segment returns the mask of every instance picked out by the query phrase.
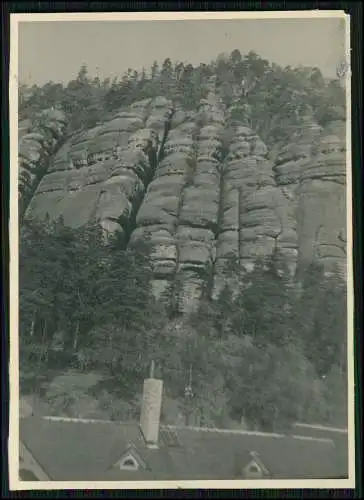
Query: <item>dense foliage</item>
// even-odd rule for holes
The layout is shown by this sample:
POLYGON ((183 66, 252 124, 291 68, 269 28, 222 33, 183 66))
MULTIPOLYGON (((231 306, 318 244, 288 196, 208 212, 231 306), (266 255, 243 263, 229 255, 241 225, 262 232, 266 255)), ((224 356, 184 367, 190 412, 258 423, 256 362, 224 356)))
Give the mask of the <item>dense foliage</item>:
POLYGON ((71 230, 61 220, 56 223, 25 222, 21 230, 20 259, 20 317, 21 385, 23 393, 36 393, 49 399, 55 412, 75 412, 75 406, 90 389, 99 406, 90 413, 114 418, 128 418, 138 414, 138 395, 152 358, 165 382, 166 394, 164 417, 167 421, 175 421, 179 415, 206 425, 230 425, 243 417, 250 426, 267 429, 275 428, 297 419, 340 422, 345 406, 346 349, 345 286, 338 274, 326 278, 321 269, 314 265, 309 269, 300 290, 274 256, 266 261, 257 261, 254 270, 246 274, 239 291, 226 285, 215 302, 206 297, 197 312, 186 318, 179 317, 173 310, 155 301, 151 292, 151 272, 148 241, 142 247, 125 250, 116 239, 105 245, 100 228, 96 223, 82 229, 71 230), (88 388, 82 388, 82 376, 76 393, 75 373, 98 375, 97 381, 88 388), (64 382, 59 390, 54 390, 53 378, 70 371, 71 382, 64 382), (185 397, 185 387, 192 386, 193 397, 185 397))
POLYGON ((76 78, 66 85, 50 82, 41 87, 34 85, 30 88, 24 84, 19 86, 19 117, 32 119, 38 110, 57 105, 65 111, 69 120, 69 132, 91 127, 105 120, 110 112, 123 106, 127 106, 136 100, 163 95, 187 109, 196 110, 212 85, 216 87, 227 106, 234 105, 235 111, 233 117, 237 119, 241 118, 242 105, 248 103, 251 114, 249 118, 252 126, 267 144, 271 145, 288 139, 294 126, 298 124, 303 113, 312 111, 318 123, 324 125, 332 120, 345 117, 345 93, 339 80, 326 81, 318 68, 293 67, 282 67, 261 58, 253 51, 244 56, 236 49, 227 57, 220 57, 208 64, 201 64, 195 67, 179 62, 173 63, 168 57, 160 67, 155 61, 150 70, 137 71, 130 69, 119 79, 101 81, 98 77, 90 77, 86 66, 82 66, 76 78))

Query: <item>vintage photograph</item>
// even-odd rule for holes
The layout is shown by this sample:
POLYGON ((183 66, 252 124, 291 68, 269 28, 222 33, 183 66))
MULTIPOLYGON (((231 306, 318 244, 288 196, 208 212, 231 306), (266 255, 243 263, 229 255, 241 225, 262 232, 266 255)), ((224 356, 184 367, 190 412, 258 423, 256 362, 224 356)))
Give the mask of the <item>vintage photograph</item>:
POLYGON ((12 328, 14 370, 12 390, 13 461, 20 489, 42 489, 49 483, 77 488, 77 483, 144 484, 207 484, 262 488, 294 481, 298 488, 354 479, 351 220, 349 17, 342 12, 288 13, 211 13, 129 14, 18 15, 12 20, 11 113, 13 196, 17 201, 12 271, 17 267, 12 328))

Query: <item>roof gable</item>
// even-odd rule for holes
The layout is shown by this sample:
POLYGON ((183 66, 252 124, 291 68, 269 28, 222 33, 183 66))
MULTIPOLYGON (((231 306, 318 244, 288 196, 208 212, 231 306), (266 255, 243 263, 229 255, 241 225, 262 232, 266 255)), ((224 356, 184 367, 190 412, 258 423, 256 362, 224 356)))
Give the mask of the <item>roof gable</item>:
POLYGON ((243 469, 243 473, 242 475, 244 479, 261 479, 264 477, 264 473, 259 465, 255 460, 251 460, 243 469))
POLYGON ((126 450, 118 461, 113 466, 121 470, 136 471, 140 469, 138 468, 146 469, 147 467, 145 462, 137 451, 135 446, 133 443, 129 443, 126 450))
POLYGON ((248 463, 243 467, 243 477, 251 479, 259 479, 270 476, 270 473, 264 464, 260 457, 258 453, 254 451, 250 451, 250 459, 248 463))

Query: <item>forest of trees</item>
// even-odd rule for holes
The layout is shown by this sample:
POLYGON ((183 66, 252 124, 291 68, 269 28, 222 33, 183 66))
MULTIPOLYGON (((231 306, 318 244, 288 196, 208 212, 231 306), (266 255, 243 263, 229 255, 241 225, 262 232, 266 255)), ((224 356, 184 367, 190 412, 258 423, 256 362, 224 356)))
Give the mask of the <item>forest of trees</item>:
MULTIPOLYGON (((342 423, 346 406, 346 287, 338 273, 326 278, 321 268, 313 264, 309 269, 299 290, 275 255, 265 261, 257 261, 254 270, 244 276, 243 285, 237 292, 226 285, 215 302, 207 296, 197 312, 183 319, 172 308, 154 300, 151 290, 152 270, 148 256, 149 250, 148 241, 139 248, 125 249, 116 238, 106 245, 97 222, 76 230, 65 227, 62 220, 52 223, 44 222, 26 221, 21 228, 20 255, 20 319, 21 385, 23 393, 42 392, 54 376, 70 369, 85 373, 93 372, 102 374, 102 382, 92 389, 97 398, 102 394, 116 394, 138 414, 138 401, 132 403, 139 392, 151 361, 155 361, 159 374, 164 380, 167 397, 185 415, 190 412, 208 425, 227 425, 230 420, 239 420, 243 417, 258 428, 270 429, 298 419, 342 423), (193 398, 185 398, 184 393, 191 370, 193 398)), ((230 261, 230 273, 235 265, 230 261)))
MULTIPOLYGON (((149 244, 127 249, 116 239, 106 244, 96 221, 81 229, 74 230, 64 226, 62 219, 52 223, 46 218, 45 222, 25 220, 20 227, 20 358, 21 392, 46 399, 54 412, 70 414, 83 391, 69 388, 50 391, 54 378, 65 373, 96 374, 101 380, 89 389, 99 405, 94 414, 118 419, 135 418, 139 415, 138 395, 152 359, 165 385, 164 416, 167 420, 180 413, 204 425, 229 426, 243 418, 251 427, 268 430, 299 420, 346 425, 346 285, 337 272, 327 277, 316 263, 311 264, 300 284, 294 282, 276 254, 264 261, 257 260, 254 271, 246 274, 238 291, 226 286, 214 302, 207 294, 196 314, 181 318, 173 308, 155 300, 151 292, 152 269, 149 258, 149 244), (184 391, 190 384, 194 395, 188 398, 184 391)), ((187 109, 196 109, 200 101, 207 93, 212 77, 227 106, 238 100, 251 106, 251 124, 267 144, 275 147, 286 140, 305 109, 310 108, 321 125, 345 115, 345 95, 339 81, 326 82, 317 68, 282 68, 263 59, 253 52, 243 56, 236 50, 228 57, 195 67, 166 59, 160 67, 156 61, 148 72, 129 69, 121 79, 112 81, 89 77, 86 65, 81 68, 76 78, 65 85, 49 82, 42 86, 19 86, 19 118, 33 120, 40 110, 53 106, 63 109, 67 115, 69 134, 104 121, 109 113, 136 100, 163 95, 187 109), (233 95, 238 84, 242 95, 233 95)), ((226 273, 234 273, 236 264, 232 259, 226 273)))
POLYGON ((53 106, 59 106, 68 116, 70 133, 83 129, 92 127, 106 119, 109 113, 138 100, 162 95, 187 109, 196 110, 201 99, 206 96, 212 76, 215 81, 215 85, 227 106, 248 102, 251 109, 251 125, 268 145, 276 145, 287 140, 291 133, 291 127, 298 124, 302 113, 311 108, 317 121, 322 127, 331 120, 345 118, 345 92, 339 80, 333 80, 326 82, 318 68, 288 67, 283 68, 260 57, 252 51, 243 57, 238 50, 234 50, 229 58, 220 57, 208 64, 201 64, 195 67, 179 62, 174 63, 168 58, 160 65, 155 61, 149 71, 137 71, 130 69, 119 79, 103 79, 89 76, 87 67, 83 65, 75 79, 64 85, 60 83, 48 82, 41 87, 34 85, 29 88, 26 84, 19 85, 19 117, 33 119, 38 110, 53 106), (236 96, 236 87, 240 89, 236 96))

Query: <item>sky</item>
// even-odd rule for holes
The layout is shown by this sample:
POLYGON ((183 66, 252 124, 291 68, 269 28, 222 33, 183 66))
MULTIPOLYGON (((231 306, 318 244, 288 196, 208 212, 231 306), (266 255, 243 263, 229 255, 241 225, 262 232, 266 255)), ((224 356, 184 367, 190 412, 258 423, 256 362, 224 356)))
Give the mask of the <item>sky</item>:
POLYGON ((194 64, 209 62, 222 52, 230 52, 237 48, 243 54, 253 50, 270 61, 285 66, 317 66, 326 77, 335 77, 337 67, 344 58, 345 31, 343 27, 343 21, 337 18, 303 19, 290 19, 191 20, 137 21, 36 21, 19 23, 19 82, 31 84, 43 84, 48 81, 61 82, 66 83, 75 77, 82 64, 87 65, 90 76, 111 77, 120 77, 129 68, 140 70, 143 66, 148 70, 155 59, 160 63, 167 57, 174 61, 190 62, 194 64))

